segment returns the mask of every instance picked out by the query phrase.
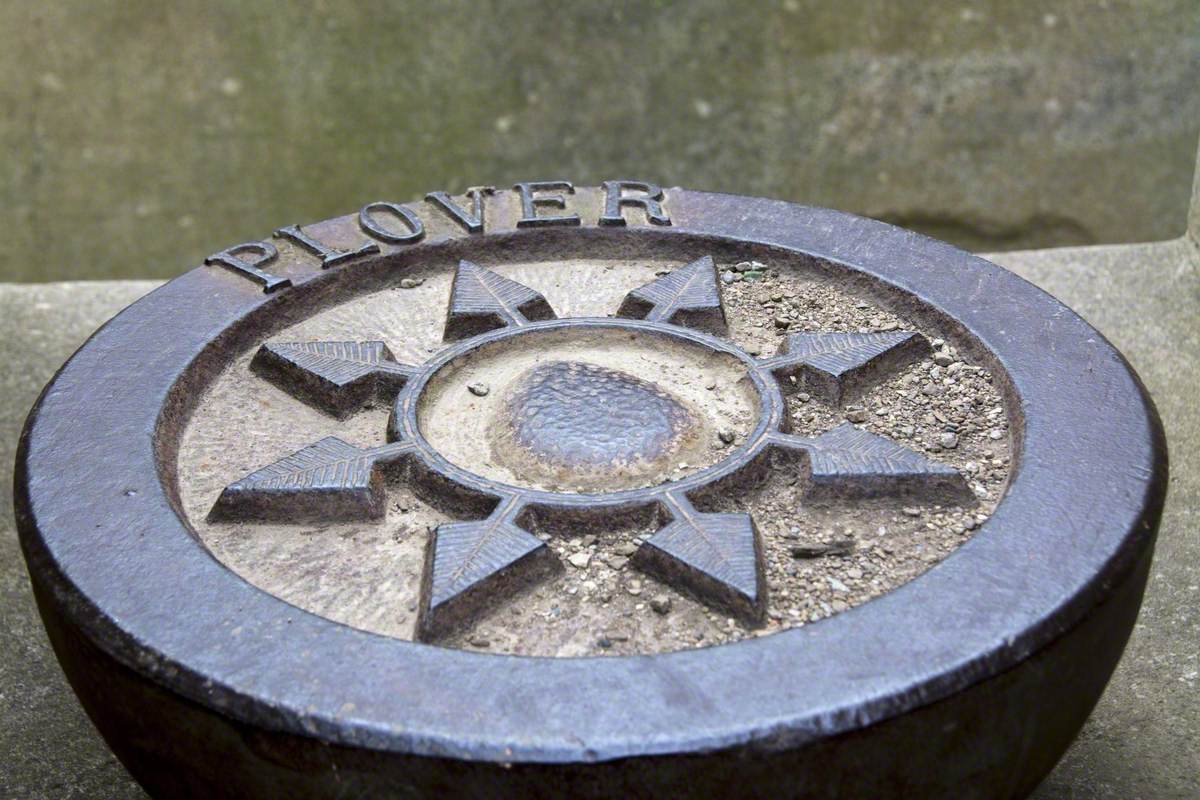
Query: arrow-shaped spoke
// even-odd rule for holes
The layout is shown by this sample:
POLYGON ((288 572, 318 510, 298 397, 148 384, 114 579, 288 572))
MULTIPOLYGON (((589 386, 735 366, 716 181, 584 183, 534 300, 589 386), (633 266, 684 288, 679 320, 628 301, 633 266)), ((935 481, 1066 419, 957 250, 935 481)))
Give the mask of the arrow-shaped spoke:
POLYGON ((545 543, 516 525, 514 521, 521 507, 521 501, 516 496, 503 499, 487 520, 442 524, 431 536, 427 547, 417 634, 424 640, 434 640, 470 623, 487 607, 560 569, 562 565, 545 543))
POLYGON ((720 610, 738 617, 750 625, 762 623, 766 608, 766 590, 759 537, 752 518, 748 514, 726 513, 700 513, 683 494, 667 493, 664 500, 673 520, 643 544, 634 555, 633 562, 638 568, 720 610))
POLYGON ((346 521, 381 518, 386 508, 382 468, 401 462, 412 451, 409 443, 396 443, 374 448, 358 448, 335 437, 328 437, 250 474, 225 488, 209 514, 210 520, 296 523, 346 521))
POLYGON ((669 274, 633 290, 626 295, 618 311, 620 317, 670 323, 702 330, 722 336, 727 328, 714 261, 711 256, 705 256, 673 271, 669 274))
POLYGON ((950 501, 969 501, 973 496, 961 474, 951 466, 931 460, 911 449, 848 423, 844 423, 814 439, 777 433, 770 439, 773 446, 805 455, 809 471, 809 490, 820 497, 835 498, 874 496, 924 495, 950 501))
POLYGON ((336 416, 345 417, 371 403, 391 401, 415 372, 415 368, 397 363, 384 343, 380 341, 351 342, 314 341, 310 342, 270 343, 261 346, 250 367, 257 373, 279 385, 294 396, 336 416))
POLYGON ((463 259, 458 266, 453 283, 444 334, 444 341, 463 339, 497 328, 524 324, 528 322, 555 318, 555 313, 542 294, 528 287, 469 261, 463 259))
POLYGON ((906 331, 867 333, 802 333, 789 335, 782 345, 778 355, 762 359, 760 363, 773 371, 778 378, 796 377, 798 386, 832 404, 839 404, 849 397, 860 394, 879 380, 917 359, 929 349, 927 341, 917 333, 906 331))

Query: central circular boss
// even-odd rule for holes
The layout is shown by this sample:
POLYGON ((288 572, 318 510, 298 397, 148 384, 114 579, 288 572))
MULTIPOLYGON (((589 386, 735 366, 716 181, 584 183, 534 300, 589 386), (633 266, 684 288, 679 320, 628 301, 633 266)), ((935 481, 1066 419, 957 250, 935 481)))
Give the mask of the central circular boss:
POLYGON ((527 463, 532 470, 571 477, 589 473, 610 474, 618 470, 637 471, 639 467, 670 468, 666 461, 689 445, 700 444, 703 423, 685 402, 659 387, 632 374, 582 361, 549 361, 530 368, 509 390, 503 407, 496 416, 492 437, 492 455, 505 462, 527 463))
POLYGON ((510 486, 556 493, 601 494, 641 488, 687 477, 723 461, 754 436, 771 407, 770 385, 761 378, 751 357, 732 344, 695 331, 643 321, 598 319, 555 320, 495 331, 463 342, 426 367, 409 391, 398 397, 392 425, 392 439, 403 439, 473 475, 510 486))

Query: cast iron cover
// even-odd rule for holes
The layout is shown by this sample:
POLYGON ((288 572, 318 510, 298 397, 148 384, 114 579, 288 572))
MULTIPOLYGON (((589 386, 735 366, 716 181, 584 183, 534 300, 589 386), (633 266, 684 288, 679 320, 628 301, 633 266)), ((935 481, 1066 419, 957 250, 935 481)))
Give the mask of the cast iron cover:
POLYGON ((370 202, 358 213, 229 248, 120 313, 64 365, 31 414, 20 444, 16 484, 18 523, 35 590, 54 647, 80 699, 123 762, 152 793, 165 796, 356 796, 360 794, 579 796, 1017 797, 1026 794, 1058 759, 1104 687, 1136 617, 1167 481, 1161 424, 1136 375, 1102 336, 1048 295, 1000 268, 945 244, 877 222, 834 211, 615 180, 589 189, 546 180, 405 204, 370 202))

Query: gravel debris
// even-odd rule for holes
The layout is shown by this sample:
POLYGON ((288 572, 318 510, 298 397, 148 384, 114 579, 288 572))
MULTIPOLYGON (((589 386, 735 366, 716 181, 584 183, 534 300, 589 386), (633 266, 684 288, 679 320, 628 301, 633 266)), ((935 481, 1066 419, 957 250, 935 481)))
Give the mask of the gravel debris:
MULTIPOLYGON (((752 513, 761 537, 768 602, 766 624, 758 630, 749 629, 635 568, 634 554, 665 520, 654 518, 630 530, 586 530, 566 537, 534 529, 569 568, 529 589, 475 624, 469 633, 489 639, 491 652, 557 656, 620 655, 677 650, 720 644, 809 624, 869 601, 912 580, 948 556, 979 530, 1004 494, 1012 464, 1008 407, 988 367, 950 330, 933 329, 927 321, 853 295, 827 277, 800 273, 783 265, 746 261, 718 263, 731 339, 749 353, 775 354, 788 335, 800 332, 915 330, 930 338, 931 352, 836 407, 801 389, 798 381, 783 384, 790 433, 813 438, 846 421, 960 470, 979 499, 977 503, 947 503, 915 497, 812 503, 805 495, 806 476, 802 459, 775 458, 763 484, 694 501, 701 513, 752 513)), ((448 639, 449 646, 469 646, 467 632, 448 639)), ((726 443, 720 424, 713 429, 713 445, 726 443)))

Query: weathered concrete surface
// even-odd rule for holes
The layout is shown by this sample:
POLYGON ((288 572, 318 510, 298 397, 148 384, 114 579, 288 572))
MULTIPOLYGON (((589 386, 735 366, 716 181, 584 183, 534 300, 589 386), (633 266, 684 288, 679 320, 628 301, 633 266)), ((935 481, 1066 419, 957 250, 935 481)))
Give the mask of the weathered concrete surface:
POLYGON ((1200 527, 1200 418, 1196 408, 1196 387, 1200 385, 1200 164, 1198 160, 1186 234, 1177 240, 1141 245, 998 253, 990 257, 1058 296, 1098 327, 1131 361, 1154 396, 1165 425, 1171 460, 1171 479, 1149 589, 1129 646, 1105 695, 1065 759, 1040 788, 1037 798, 1192 798, 1200 796, 1200 527))
POLYGON ((976 250, 1165 239, 1181 232, 1200 113, 1200 4, 1192 0, 1058 0, 1041 4, 1003 0, 855 0, 839 3, 787 0, 750 6, 716 1, 595 4, 454 2, 369 4, 195 3, 6 0, 0 8, 0 201, 0 280, 170 276, 221 246, 267 235, 279 225, 329 218, 370 199, 408 200, 430 190, 551 177, 590 183, 620 176, 825 205, 895 221, 976 250))
POLYGON ((149 282, 65 283, 31 286, 0 285, 0 372, 0 532, 0 798, 97 798, 145 797, 103 743, 71 692, 55 660, 38 617, 14 529, 11 490, 13 464, 20 427, 30 406, 59 365, 104 321, 155 285, 149 282))
POLYGON ((1144 245, 1065 249, 993 254, 992 258, 1056 295, 1089 320, 1126 354, 1155 398, 1166 429, 1171 461, 1171 479, 1150 582, 1137 626, 1111 683, 1072 749, 1035 795, 1040 800, 1079 798, 1192 798, 1200 796, 1200 522, 1200 416, 1196 409, 1196 387, 1200 385, 1200 161, 1198 157, 1187 230, 1181 239, 1144 245))
POLYGON ((1146 245, 1051 250, 996 254, 990 257, 1053 293, 1090 321, 1128 357, 1154 397, 1166 428, 1171 464, 1170 486, 1149 585, 1140 618, 1111 684, 1071 750, 1035 796, 1041 800, 1108 798, 1120 800, 1200 797, 1200 416, 1196 409, 1196 387, 1200 386, 1200 246, 1188 238, 1146 245))

